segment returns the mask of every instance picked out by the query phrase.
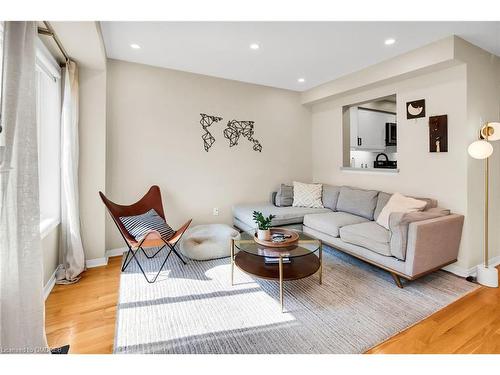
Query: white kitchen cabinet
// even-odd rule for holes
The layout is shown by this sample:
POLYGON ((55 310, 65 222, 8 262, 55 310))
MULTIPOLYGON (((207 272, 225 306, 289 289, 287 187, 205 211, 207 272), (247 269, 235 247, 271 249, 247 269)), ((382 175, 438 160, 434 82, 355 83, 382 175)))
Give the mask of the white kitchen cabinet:
POLYGON ((386 149, 385 136, 386 123, 396 123, 396 115, 394 114, 382 112, 355 107, 350 107, 350 131, 351 149, 360 150, 384 151, 386 149))

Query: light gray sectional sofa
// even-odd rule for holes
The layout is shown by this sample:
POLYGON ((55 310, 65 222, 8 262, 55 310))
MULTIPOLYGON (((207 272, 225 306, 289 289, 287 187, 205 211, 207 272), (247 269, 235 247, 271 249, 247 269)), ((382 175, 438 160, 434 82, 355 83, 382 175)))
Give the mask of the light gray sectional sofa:
POLYGON ((456 214, 451 214, 449 210, 438 207, 436 200, 427 198, 416 198, 428 202, 423 211, 408 213, 392 213, 389 218, 389 229, 377 224, 376 219, 392 194, 371 190, 366 190, 344 186, 323 185, 322 199, 324 208, 315 208, 293 207, 289 205, 279 207, 274 204, 277 202, 276 193, 272 193, 271 202, 267 203, 237 205, 233 207, 233 225, 242 230, 253 230, 256 226, 252 219, 252 211, 261 211, 265 216, 272 214, 276 216, 272 223, 275 226, 300 229, 333 247, 389 271, 398 286, 402 287, 400 277, 412 280, 441 268, 456 261, 459 248, 464 217, 456 214))

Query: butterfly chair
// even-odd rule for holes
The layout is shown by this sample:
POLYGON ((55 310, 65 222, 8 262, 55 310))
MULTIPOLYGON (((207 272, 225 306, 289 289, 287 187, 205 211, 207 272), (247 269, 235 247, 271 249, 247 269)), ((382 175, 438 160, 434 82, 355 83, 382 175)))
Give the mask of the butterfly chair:
POLYGON ((121 269, 123 272, 134 258, 148 283, 154 283, 161 272, 169 256, 172 252, 185 264, 186 264, 175 248, 180 239, 191 223, 191 219, 180 228, 167 238, 163 238, 159 232, 153 229, 149 230, 144 237, 137 239, 127 230, 120 217, 125 217, 141 215, 152 209, 165 221, 165 217, 162 204, 161 194, 159 187, 155 185, 151 187, 147 193, 137 202, 131 205, 126 206, 117 204, 111 201, 100 191, 99 194, 108 211, 117 227, 127 246, 128 250, 121 269), (169 251, 158 272, 152 280, 148 279, 144 270, 136 254, 140 250, 149 259, 154 258, 163 248, 168 248, 169 251), (151 248, 154 247, 161 247, 152 255, 148 255, 143 248, 151 248))

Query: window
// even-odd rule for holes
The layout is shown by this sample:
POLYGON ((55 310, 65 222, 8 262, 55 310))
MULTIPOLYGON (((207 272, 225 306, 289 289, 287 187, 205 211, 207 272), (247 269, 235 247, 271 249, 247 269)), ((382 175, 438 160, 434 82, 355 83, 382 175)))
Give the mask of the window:
POLYGON ((60 67, 48 50, 41 41, 37 39, 36 60, 36 109, 38 139, 40 210, 40 223, 42 236, 47 233, 60 222, 60 139, 61 133, 60 129, 61 107, 61 80, 60 67))

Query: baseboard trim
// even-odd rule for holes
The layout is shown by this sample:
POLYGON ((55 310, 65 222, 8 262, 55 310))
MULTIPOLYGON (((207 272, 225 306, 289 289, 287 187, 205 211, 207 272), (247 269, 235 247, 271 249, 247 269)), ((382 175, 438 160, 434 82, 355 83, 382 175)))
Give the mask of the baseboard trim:
POLYGON ((122 254, 128 249, 124 248, 117 248, 115 249, 106 250, 105 253, 105 257, 101 258, 90 259, 86 261, 86 267, 89 268, 93 268, 107 265, 108 263, 108 258, 113 257, 120 256, 124 255, 122 254))
MULTIPOLYGON (((452 264, 448 266, 443 268, 443 269, 456 275, 462 277, 476 276, 477 270, 478 265, 472 267, 467 269, 468 268, 461 267, 454 264, 452 264)), ((489 265, 493 267, 500 265, 500 256, 496 256, 496 257, 490 259, 489 261, 489 265)))
POLYGON ((87 268, 91 268, 103 266, 107 265, 107 258, 105 257, 101 258, 98 258, 86 260, 86 266, 87 268))
POLYGON ((46 300, 54 287, 56 282, 56 274, 62 265, 58 265, 49 279, 45 285, 44 284, 43 290, 44 296, 44 300, 46 300))
POLYGON ((106 258, 114 257, 118 256, 122 256, 125 251, 127 251, 127 249, 125 248, 116 248, 114 249, 106 250, 105 254, 106 258))

